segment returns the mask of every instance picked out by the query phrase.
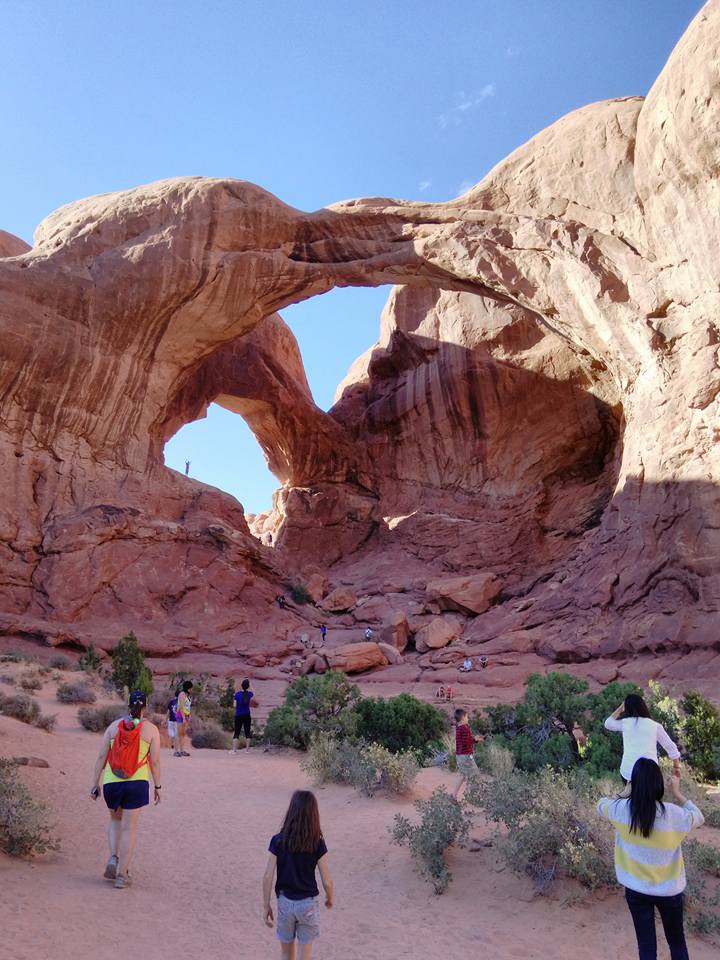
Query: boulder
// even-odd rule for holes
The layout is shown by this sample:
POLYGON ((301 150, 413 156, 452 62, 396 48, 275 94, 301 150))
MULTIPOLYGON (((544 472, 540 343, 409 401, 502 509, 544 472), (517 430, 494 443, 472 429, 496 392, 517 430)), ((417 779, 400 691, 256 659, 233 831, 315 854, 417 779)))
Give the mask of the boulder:
POLYGON ((380 632, 381 640, 384 644, 392 646, 401 653, 404 652, 408 644, 410 635, 410 628, 407 616, 404 611, 396 610, 390 613, 387 623, 383 626, 380 632))
POLYGON ((382 642, 378 642, 377 645, 380 650, 385 657, 389 664, 399 664, 405 662, 401 652, 393 645, 382 642))
POLYGON ((427 584, 426 591, 430 599, 436 601, 443 610, 453 609, 473 614, 484 613, 501 591, 503 586, 502 581, 494 574, 486 571, 467 575, 435 578, 427 584))
POLYGON ((462 635, 462 627, 456 618, 435 617, 415 635, 415 647, 418 652, 423 653, 429 650, 444 647, 462 635))
POLYGON ((340 586, 336 588, 321 601, 320 606, 328 612, 335 613, 342 613, 347 612, 353 609, 357 602, 357 598, 353 590, 346 586, 340 586))
POLYGON ((326 650, 316 656, 316 660, 322 658, 329 669, 338 670, 350 674, 362 672, 380 666, 387 665, 389 661, 376 642, 353 643, 326 650))

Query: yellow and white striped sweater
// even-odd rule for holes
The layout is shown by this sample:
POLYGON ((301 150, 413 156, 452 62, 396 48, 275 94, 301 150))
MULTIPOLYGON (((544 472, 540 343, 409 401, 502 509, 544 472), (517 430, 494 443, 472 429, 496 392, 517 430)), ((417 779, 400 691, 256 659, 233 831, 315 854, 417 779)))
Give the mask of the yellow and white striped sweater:
POLYGON ((701 826, 704 821, 702 813, 690 800, 681 807, 672 803, 658 805, 656 821, 649 837, 643 837, 641 832, 630 832, 631 817, 629 799, 603 798, 598 802, 598 811, 601 816, 609 820, 615 829, 615 868, 618 882, 625 887, 638 892, 654 896, 674 896, 682 892, 686 885, 685 869, 681 846, 683 840, 690 830, 701 826))

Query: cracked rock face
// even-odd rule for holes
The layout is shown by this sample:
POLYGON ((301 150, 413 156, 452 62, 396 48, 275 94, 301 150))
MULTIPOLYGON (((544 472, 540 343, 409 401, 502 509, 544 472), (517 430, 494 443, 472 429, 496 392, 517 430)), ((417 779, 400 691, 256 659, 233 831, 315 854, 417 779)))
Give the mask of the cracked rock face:
MULTIPOLYGON (((69 204, 40 224, 33 248, 0 230, 0 630, 7 635, 110 647, 131 628, 158 657, 188 651, 277 665, 298 649, 297 630, 313 616, 274 603, 285 584, 309 570, 330 589, 348 588, 360 599, 382 594, 381 629, 402 618, 411 632, 427 638, 443 608, 425 586, 440 579, 502 583, 485 604, 455 603, 463 649, 521 651, 531 658, 570 661, 717 646, 720 605, 719 301, 716 260, 720 244, 718 83, 720 3, 713 0, 698 14, 647 97, 597 103, 566 116, 519 149, 465 195, 447 204, 358 199, 310 214, 290 208, 258 186, 239 181, 184 177, 69 204), (295 340, 276 311, 339 285, 375 285, 396 283, 381 320, 378 343, 353 365, 329 414, 314 405, 295 340), (163 443, 214 400, 248 420, 281 484, 271 512, 248 522, 234 498, 164 468, 163 443)), ((351 632, 374 603, 364 602, 333 625, 351 632)))

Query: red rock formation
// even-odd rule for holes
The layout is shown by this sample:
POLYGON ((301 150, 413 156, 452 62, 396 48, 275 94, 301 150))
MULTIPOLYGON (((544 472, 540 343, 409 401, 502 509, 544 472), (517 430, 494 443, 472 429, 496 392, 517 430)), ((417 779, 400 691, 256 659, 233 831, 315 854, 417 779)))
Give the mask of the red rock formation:
POLYGON ((245 182, 183 178, 70 204, 41 223, 34 248, 0 233, 0 463, 6 494, 0 503, 0 632, 58 643, 93 641, 106 650, 131 627, 151 654, 224 655, 277 663, 303 648, 293 638, 321 622, 312 608, 280 607, 273 600, 313 562, 319 595, 339 587, 362 599, 352 614, 340 614, 332 627, 380 622, 384 639, 401 648, 404 621, 426 646, 448 591, 425 592, 429 581, 488 573, 503 583, 489 610, 468 604, 463 643, 494 654, 518 652, 528 666, 542 659, 570 661, 717 645, 716 618, 720 610, 718 297, 714 254, 720 240, 718 98, 714 74, 720 38, 720 2, 712 0, 696 18, 647 97, 597 103, 565 117, 519 149, 468 193, 447 205, 359 199, 306 215, 245 182), (275 311, 338 285, 374 285, 397 282, 382 319, 380 342, 355 364, 329 415, 314 407, 295 341, 275 311), (164 468, 163 444, 182 423, 200 416, 214 399, 247 418, 281 483, 271 515, 253 520, 254 531, 273 534, 272 549, 251 535, 240 505, 230 497, 164 468), (383 596, 388 614, 365 604, 366 596, 383 596))

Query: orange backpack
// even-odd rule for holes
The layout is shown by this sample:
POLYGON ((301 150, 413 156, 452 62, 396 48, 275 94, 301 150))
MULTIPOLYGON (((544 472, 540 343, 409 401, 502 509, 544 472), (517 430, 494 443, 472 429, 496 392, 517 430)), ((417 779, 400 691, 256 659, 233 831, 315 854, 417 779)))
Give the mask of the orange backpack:
POLYGON ((142 760, 140 760, 140 733, 143 721, 136 725, 130 720, 122 719, 119 724, 107 757, 107 761, 113 774, 117 777, 124 780, 130 779, 140 767, 147 763, 149 754, 142 760))

